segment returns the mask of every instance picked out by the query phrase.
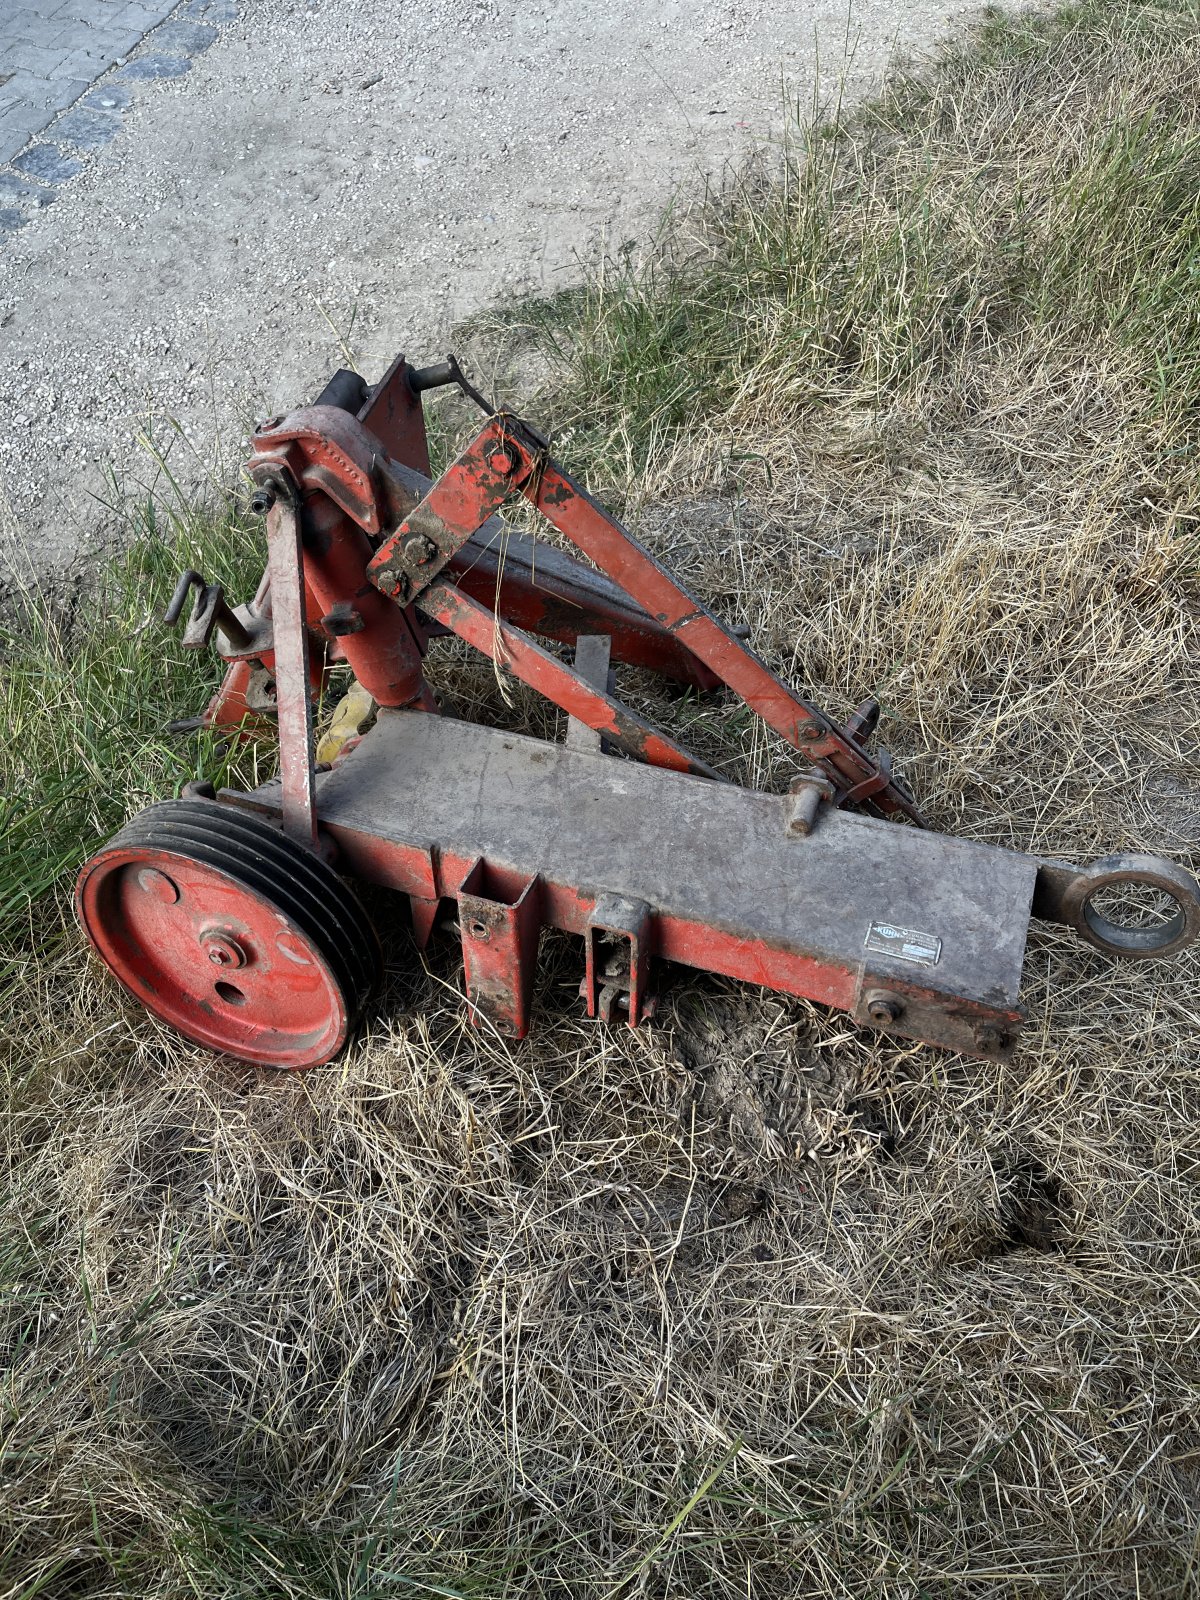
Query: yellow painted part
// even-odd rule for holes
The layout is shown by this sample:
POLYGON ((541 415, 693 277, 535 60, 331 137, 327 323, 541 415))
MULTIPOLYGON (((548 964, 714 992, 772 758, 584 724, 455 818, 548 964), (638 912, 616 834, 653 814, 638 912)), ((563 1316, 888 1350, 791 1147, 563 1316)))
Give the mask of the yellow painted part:
POLYGON ((331 763, 337 759, 346 743, 352 738, 362 733, 375 717, 377 709, 376 701, 356 681, 339 703, 334 713, 329 727, 317 745, 316 763, 331 763))

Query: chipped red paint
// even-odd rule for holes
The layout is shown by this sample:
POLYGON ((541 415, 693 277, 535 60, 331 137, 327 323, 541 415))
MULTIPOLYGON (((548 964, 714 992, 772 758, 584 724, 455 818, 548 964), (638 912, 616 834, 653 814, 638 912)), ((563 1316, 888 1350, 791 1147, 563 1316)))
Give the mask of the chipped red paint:
POLYGON ((329 1060, 344 1044, 350 1024, 341 987, 319 949, 272 905, 230 874, 175 853, 132 847, 105 848, 87 863, 77 885, 77 913, 95 948, 128 992, 178 1031, 209 1048, 251 1062, 297 1069, 329 1060))
POLYGON ((427 436, 421 400, 409 382, 410 367, 402 354, 397 357, 358 413, 358 419, 365 429, 378 440, 386 454, 403 464, 427 476, 431 474, 427 436))

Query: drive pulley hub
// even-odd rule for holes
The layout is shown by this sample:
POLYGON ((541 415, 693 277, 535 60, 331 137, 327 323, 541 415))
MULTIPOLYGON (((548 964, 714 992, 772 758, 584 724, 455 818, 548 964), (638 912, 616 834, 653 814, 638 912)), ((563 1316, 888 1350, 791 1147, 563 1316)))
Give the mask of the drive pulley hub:
POLYGON ((156 804, 133 819, 82 869, 75 894, 80 919, 95 950, 128 992, 169 1025, 195 1042, 246 1061, 294 1069, 326 1062, 340 1049, 380 971, 380 956, 374 931, 354 894, 326 862, 253 814, 205 800, 183 799, 156 804))

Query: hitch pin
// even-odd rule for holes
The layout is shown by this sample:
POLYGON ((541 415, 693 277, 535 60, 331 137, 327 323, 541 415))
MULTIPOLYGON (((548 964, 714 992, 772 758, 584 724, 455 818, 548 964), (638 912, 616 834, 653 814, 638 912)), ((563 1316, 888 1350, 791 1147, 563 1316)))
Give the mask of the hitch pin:
POLYGON ((185 648, 199 649, 208 647, 215 629, 219 628, 235 652, 250 649, 252 637, 226 602, 221 584, 208 584, 200 572, 190 569, 181 574, 170 602, 163 616, 163 622, 173 628, 179 623, 189 591, 195 587, 197 594, 191 617, 185 629, 182 642, 185 648))

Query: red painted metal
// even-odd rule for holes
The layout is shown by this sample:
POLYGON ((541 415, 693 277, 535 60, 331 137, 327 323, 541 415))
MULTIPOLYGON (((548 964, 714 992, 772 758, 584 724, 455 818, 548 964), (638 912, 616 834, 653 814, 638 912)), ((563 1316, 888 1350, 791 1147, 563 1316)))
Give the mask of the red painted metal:
POLYGON ((530 1001, 542 920, 540 879, 507 872, 481 859, 473 863, 458 889, 459 922, 470 1018, 476 1026, 488 1024, 506 1037, 523 1038, 528 1033, 530 1001))
POLYGON ((591 686, 577 673, 518 630, 499 621, 494 613, 448 584, 437 584, 422 595, 422 609, 444 626, 505 667, 568 713, 603 735, 622 750, 654 765, 720 781, 720 775, 611 696, 591 686))
POLYGON ((446 472, 430 483, 421 391, 453 382, 490 411, 452 360, 414 373, 400 356, 365 401, 354 374, 338 373, 319 404, 261 425, 249 467, 268 512, 270 576, 249 606, 218 612, 216 587, 189 573, 180 583, 208 595, 192 633, 212 638, 231 666, 201 722, 237 728, 251 709, 255 675, 276 677, 283 783, 214 804, 194 797, 146 812, 85 866, 76 892, 79 914, 99 953, 130 992, 189 1038, 249 1060, 303 1067, 337 1051, 379 965, 373 930, 323 855, 335 847, 340 870, 406 894, 421 946, 446 902, 457 901, 471 1020, 510 1037, 525 1034, 541 926, 582 936, 587 1012, 636 1024, 651 1012, 651 959, 678 962, 841 1007, 858 1023, 990 1057, 1011 1055, 1023 1016, 1017 996, 1028 915, 1066 922, 1104 951, 1136 957, 1176 952, 1200 934, 1200 889, 1187 873, 1150 857, 1115 857, 1086 870, 888 825, 851 807, 921 819, 886 755, 867 751, 879 708, 867 700, 842 727, 791 689, 550 458, 544 439, 519 419, 494 412, 446 472), (607 681, 610 656, 705 689, 725 684, 816 765, 783 797, 685 780, 721 776, 616 698, 607 681), (422 666, 433 630, 452 632, 558 704, 577 725, 565 747, 410 713, 437 709, 422 666), (384 710, 317 783, 312 766, 311 699, 328 662, 341 659, 384 710), (1122 932, 1091 904, 1108 884, 1158 887, 1178 908, 1163 927, 1122 932), (521 495, 598 569, 502 526, 494 511, 521 495), (528 634, 570 644, 596 634, 574 669, 528 634), (605 745, 637 758, 635 766, 604 755, 605 745))
MULTIPOLYGON (((533 506, 626 590, 636 595, 647 610, 790 744, 809 755, 836 783, 840 793, 857 804, 869 801, 882 813, 899 813, 920 825, 921 815, 905 789, 891 776, 890 769, 855 743, 818 708, 783 684, 751 649, 683 587, 617 521, 552 462, 524 447, 521 491, 533 506)), ((515 454, 516 442, 510 432, 507 447, 515 454)))
POLYGON ((283 829, 301 845, 315 846, 317 835, 313 790, 313 720, 309 681, 308 634, 305 611, 306 587, 298 508, 294 486, 280 482, 278 498, 267 519, 282 799, 283 829))
MULTIPOLYGON (((341 656, 351 667, 357 679, 380 705, 399 706, 422 701, 425 690, 420 648, 405 613, 388 603, 363 576, 372 551, 363 529, 321 489, 306 496, 301 507, 304 581, 317 614, 328 617, 338 605, 348 605, 362 625, 338 639, 341 656)), ((303 459, 297 460, 298 451, 279 453, 263 451, 253 458, 248 468, 259 484, 288 493, 287 485, 306 481, 303 459)), ((333 408, 323 408, 358 428, 357 422, 333 408)))
POLYGON ((358 413, 358 419, 367 430, 377 438, 386 454, 402 464, 427 476, 431 474, 427 435, 420 394, 414 390, 409 377, 412 370, 401 353, 397 357, 358 413))
POLYGON ((342 989, 317 945, 274 905, 231 874, 170 851, 123 846, 103 850, 86 865, 76 894, 79 917, 95 948, 126 990, 171 1027, 210 1049, 260 1064, 299 1069, 329 1060, 344 1044, 351 1021, 342 989))
POLYGON ((487 524, 453 556, 444 569, 457 588, 524 631, 566 644, 575 644, 581 635, 602 634, 610 639, 612 660, 647 670, 707 693, 720 687, 720 680, 685 646, 608 579, 562 551, 504 527, 494 533, 487 524))
POLYGON ((655 560, 653 556, 548 457, 543 442, 513 416, 494 414, 422 501, 380 545, 367 569, 372 582, 403 604, 418 598, 512 492, 518 492, 684 647, 796 748, 808 754, 836 784, 840 803, 867 804, 884 814, 899 813, 920 825, 921 815, 905 787, 892 775, 889 761, 877 760, 816 706, 796 695, 737 636, 655 560))

